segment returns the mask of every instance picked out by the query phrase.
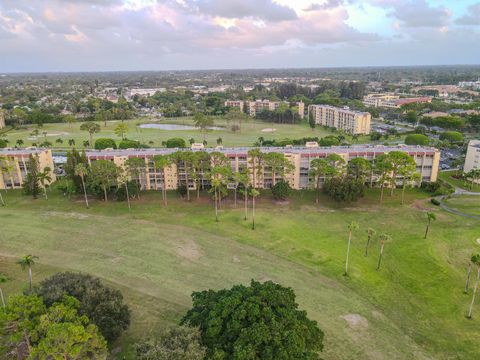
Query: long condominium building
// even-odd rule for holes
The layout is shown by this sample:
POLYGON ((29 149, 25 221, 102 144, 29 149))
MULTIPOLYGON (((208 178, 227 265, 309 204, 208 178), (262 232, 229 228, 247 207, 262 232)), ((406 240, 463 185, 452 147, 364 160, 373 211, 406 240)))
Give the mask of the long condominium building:
POLYGON ((363 104, 369 107, 394 108, 399 108, 403 105, 414 103, 425 103, 433 101, 431 97, 418 97, 404 98, 400 98, 400 96, 388 93, 378 93, 366 95, 363 99, 363 104))
POLYGON ((371 127, 371 114, 367 112, 362 112, 350 110, 348 107, 340 108, 327 105, 310 105, 308 108, 309 117, 312 116, 316 124, 336 128, 334 129, 342 130, 353 135, 360 134, 369 134, 371 127))
MULTIPOLYGON (((274 111, 279 108, 283 103, 289 107, 290 103, 286 101, 279 101, 261 100, 251 101, 231 100, 227 100, 223 105, 230 107, 235 107, 239 109, 243 112, 245 108, 247 112, 250 116, 254 117, 258 114, 263 111, 274 111)), ((298 114, 300 118, 304 118, 305 106, 303 102, 298 102, 294 105, 296 105, 298 114)))
MULTIPOLYGON (((276 152, 284 154, 293 166, 293 170, 285 175, 284 180, 289 182, 290 186, 295 189, 307 189, 311 184, 311 178, 309 174, 312 160, 326 157, 330 154, 338 154, 347 162, 357 157, 361 157, 373 162, 379 155, 394 151, 403 151, 413 157, 417 165, 417 170, 424 182, 436 181, 439 165, 440 154, 438 150, 430 147, 408 146, 377 146, 363 145, 350 147, 310 147, 260 148, 262 153, 276 152)), ((169 166, 164 173, 154 166, 153 158, 157 155, 167 155, 182 149, 145 149, 143 150, 117 150, 87 151, 86 156, 90 163, 99 160, 106 160, 114 162, 118 166, 123 166, 128 158, 137 157, 145 160, 145 173, 141 178, 142 188, 146 190, 161 190, 164 186, 168 190, 176 189, 180 183, 186 185, 187 179, 189 189, 195 189, 196 185, 191 175, 187 177, 184 165, 180 162, 169 166)), ((271 169, 265 164, 261 165, 254 178, 252 168, 253 162, 249 155, 250 148, 244 147, 236 148, 200 149, 192 151, 204 151, 209 152, 218 151, 222 153, 228 158, 233 172, 249 169, 250 181, 260 188, 269 188, 282 177, 278 175, 273 180, 271 169)), ((195 177, 199 179, 202 186, 209 186, 208 175, 201 173, 199 169, 195 177)))
POLYGON ((39 163, 39 170, 43 171, 48 167, 50 170, 50 176, 53 183, 56 179, 54 171, 54 165, 51 149, 42 149, 28 148, 26 149, 0 149, 0 189, 11 189, 22 188, 30 167, 30 156, 37 156, 39 163))
POLYGON ((471 140, 468 144, 467 152, 466 154, 464 166, 464 173, 467 173, 475 169, 480 169, 480 140, 471 140))
POLYGON ((5 123, 5 113, 3 109, 0 109, 0 129, 1 129, 5 128, 6 124, 5 123))

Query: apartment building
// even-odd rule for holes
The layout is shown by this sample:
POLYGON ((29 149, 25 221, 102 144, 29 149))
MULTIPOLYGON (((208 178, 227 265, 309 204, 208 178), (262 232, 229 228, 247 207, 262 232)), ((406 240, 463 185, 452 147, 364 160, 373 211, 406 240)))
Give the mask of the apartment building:
POLYGON ((225 100, 224 106, 228 107, 237 108, 242 112, 244 112, 244 106, 245 102, 241 100, 227 100, 226 102, 225 100))
MULTIPOLYGON (((257 101, 244 101, 228 100, 223 104, 226 106, 239 108, 243 112, 245 108, 249 116, 254 117, 259 113, 263 111, 274 111, 280 107, 283 103, 290 107, 290 103, 285 101, 255 100, 257 101)), ((298 116, 303 119, 305 114, 305 106, 303 102, 297 102, 296 104, 298 116)))
MULTIPOLYGON (((293 164, 293 171, 285 175, 284 180, 289 182, 290 186, 295 189, 305 189, 309 187, 312 180, 309 175, 311 160, 318 158, 323 158, 333 153, 338 154, 347 162, 354 158, 361 157, 374 162, 379 155, 393 151, 404 151, 414 158, 417 164, 417 169, 423 181, 427 182, 436 181, 439 167, 440 154, 438 150, 430 147, 408 146, 375 146, 367 145, 348 147, 318 147, 310 143, 309 147, 271 148, 259 148, 263 153, 274 152, 283 153, 288 160, 293 164)), ((157 155, 167 155, 179 149, 145 149, 143 150, 117 150, 87 151, 86 156, 90 163, 97 160, 105 160, 112 161, 118 166, 123 166, 127 158, 136 157, 145 159, 146 171, 141 180, 143 190, 161 190, 164 185, 167 190, 175 190, 179 184, 186 184, 187 176, 183 163, 173 164, 165 170, 165 174, 154 166, 153 157, 157 155)), ((260 188, 270 188, 273 184, 271 169, 263 164, 253 180, 252 161, 248 154, 250 147, 239 147, 237 148, 225 148, 194 150, 207 152, 220 151, 229 159, 231 168, 233 172, 249 169, 251 180, 260 188)), ((208 176, 199 172, 197 175, 202 186, 209 187, 208 176)), ((196 186, 191 174, 188 178, 188 187, 193 190, 196 186)), ((280 181, 281 177, 277 175, 274 181, 280 181)))
POLYGON ((130 98, 136 95, 143 96, 152 96, 156 94, 158 92, 166 92, 166 88, 134 88, 127 90, 126 95, 127 98, 130 98))
POLYGON ((464 173, 467 173, 474 169, 480 169, 480 140, 471 140, 468 144, 467 152, 465 157, 464 170, 463 168, 464 173))
POLYGON ((334 129, 342 130, 352 135, 361 134, 369 134, 371 129, 371 114, 367 112, 362 112, 350 110, 348 107, 340 108, 327 105, 309 105, 308 110, 309 116, 312 116, 316 124, 336 128, 334 129))
POLYGON ((2 129, 6 127, 5 118, 5 111, 2 109, 0 109, 0 129, 2 129))
POLYGON ((28 173, 30 164, 30 155, 38 157, 40 171, 44 171, 46 167, 50 168, 50 176, 53 183, 56 179, 54 171, 54 165, 51 149, 44 149, 28 148, 26 149, 0 149, 0 189, 14 189, 22 187, 28 173))
POLYGON ((395 108, 399 108, 403 105, 414 103, 428 103, 432 101, 432 97, 419 97, 405 98, 401 98, 397 95, 389 93, 367 94, 363 99, 363 103, 365 106, 372 107, 395 108))

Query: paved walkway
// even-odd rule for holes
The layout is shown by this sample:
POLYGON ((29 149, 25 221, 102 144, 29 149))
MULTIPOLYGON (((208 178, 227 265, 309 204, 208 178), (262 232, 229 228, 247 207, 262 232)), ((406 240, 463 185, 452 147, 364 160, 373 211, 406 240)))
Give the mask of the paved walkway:
MULTIPOLYGON (((436 198, 440 201, 440 207, 446 211, 462 217, 480 220, 480 215, 469 214, 461 212, 455 209, 453 209, 447 206, 444 201, 446 196, 443 195, 436 198)), ((469 191, 456 187, 455 188, 455 192, 449 197, 457 197, 463 195, 476 195, 476 196, 480 195, 480 192, 473 192, 469 191)), ((480 206, 480 198, 479 200, 479 208, 480 206)))

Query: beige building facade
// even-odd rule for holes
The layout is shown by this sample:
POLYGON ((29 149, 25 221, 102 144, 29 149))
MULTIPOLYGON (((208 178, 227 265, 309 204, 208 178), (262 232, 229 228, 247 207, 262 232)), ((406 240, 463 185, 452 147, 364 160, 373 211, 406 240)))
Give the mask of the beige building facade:
POLYGON ((362 112, 350 110, 349 108, 340 108, 327 105, 310 105, 308 108, 309 117, 312 116, 316 124, 324 126, 332 127, 338 130, 342 130, 352 135, 369 134, 371 130, 371 114, 367 112, 362 112))
POLYGON ((468 144, 467 152, 466 154, 464 166, 464 173, 467 173, 475 169, 480 169, 480 140, 471 140, 468 144))
POLYGON ((13 189, 22 188, 29 170, 30 162, 30 155, 38 157, 39 163, 39 170, 44 171, 46 167, 50 168, 50 176, 53 183, 56 179, 54 171, 54 165, 51 149, 26 149, 0 149, 0 189, 13 189))
MULTIPOLYGON (((354 158, 361 157, 373 162, 379 155, 394 151, 404 151, 415 159, 417 166, 417 170, 423 182, 436 182, 439 168, 440 152, 436 149, 428 147, 408 146, 396 146, 392 147, 363 145, 350 147, 330 147, 326 148, 313 146, 307 147, 275 148, 259 148, 263 153, 274 152, 283 153, 293 166, 293 171, 285 175, 284 180, 288 182, 293 189, 306 189, 310 187, 312 180, 309 176, 311 160, 318 158, 323 158, 333 153, 338 154, 347 162, 354 158)), ((167 155, 179 149, 146 149, 144 150, 119 150, 87 151, 86 156, 90 163, 97 160, 105 160, 112 161, 118 166, 123 166, 128 158, 137 157, 145 160, 145 173, 142 177, 142 188, 146 190, 160 190, 165 186, 167 190, 175 190, 179 184, 186 184, 187 175, 182 163, 177 165, 173 164, 165 170, 165 174, 154 166, 153 157, 157 155, 167 155)), ((222 152, 228 159, 233 172, 249 169, 251 183, 255 182, 257 188, 270 188, 274 181, 271 170, 264 163, 256 173, 255 179, 253 179, 253 162, 247 152, 252 148, 234 148, 212 149, 196 150, 209 152, 218 151, 222 152)), ((197 176, 200 180, 201 185, 206 187, 210 186, 207 174, 197 172, 197 176)), ((196 189, 195 182, 190 174, 188 184, 189 189, 196 189)), ((277 175, 274 182, 278 182, 282 177, 277 175)), ((233 182, 229 187, 234 187, 233 182)))
POLYGON ((2 109, 0 109, 0 129, 2 129, 6 127, 5 118, 5 111, 2 109))
MULTIPOLYGON (((290 105, 290 103, 285 101, 278 101, 262 100, 250 101, 232 100, 228 100, 223 104, 228 107, 235 107, 239 109, 243 112, 246 111, 249 116, 254 117, 259 113, 263 111, 274 111, 279 108, 283 104, 290 105)), ((305 114, 305 106, 303 102, 298 102, 294 105, 297 107, 297 113, 299 117, 303 119, 305 114)))

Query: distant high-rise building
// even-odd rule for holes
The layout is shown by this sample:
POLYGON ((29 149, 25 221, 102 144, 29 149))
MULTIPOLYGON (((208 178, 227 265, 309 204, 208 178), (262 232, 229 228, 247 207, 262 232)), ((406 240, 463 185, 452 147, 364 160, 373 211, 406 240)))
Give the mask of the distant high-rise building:
POLYGON ((349 108, 340 108, 327 105, 310 105, 308 108, 309 116, 312 116, 316 124, 336 128, 334 129, 342 130, 352 135, 361 134, 369 134, 371 126, 371 114, 367 112, 362 112, 350 110, 349 108))
POLYGON ((0 109, 0 129, 1 129, 5 128, 6 124, 5 123, 5 111, 2 109, 0 109))
POLYGON ((369 107, 397 108, 399 108, 403 105, 414 103, 424 103, 433 101, 431 97, 419 97, 405 98, 401 98, 397 95, 389 93, 376 93, 374 94, 369 94, 363 98, 363 104, 369 107))
MULTIPOLYGON (((246 111, 250 116, 255 117, 259 113, 263 111, 274 111, 280 107, 283 103, 289 107, 290 103, 286 101, 275 101, 265 100, 247 101, 227 100, 224 104, 229 107, 234 107, 239 108, 242 112, 246 107, 246 111)), ((303 102, 297 102, 296 104, 297 110, 297 114, 301 117, 299 118, 304 118, 304 114, 305 108, 303 102)))
POLYGON ((468 144, 467 152, 465 158, 464 169, 464 173, 467 173, 475 169, 480 169, 480 140, 471 140, 468 144))

